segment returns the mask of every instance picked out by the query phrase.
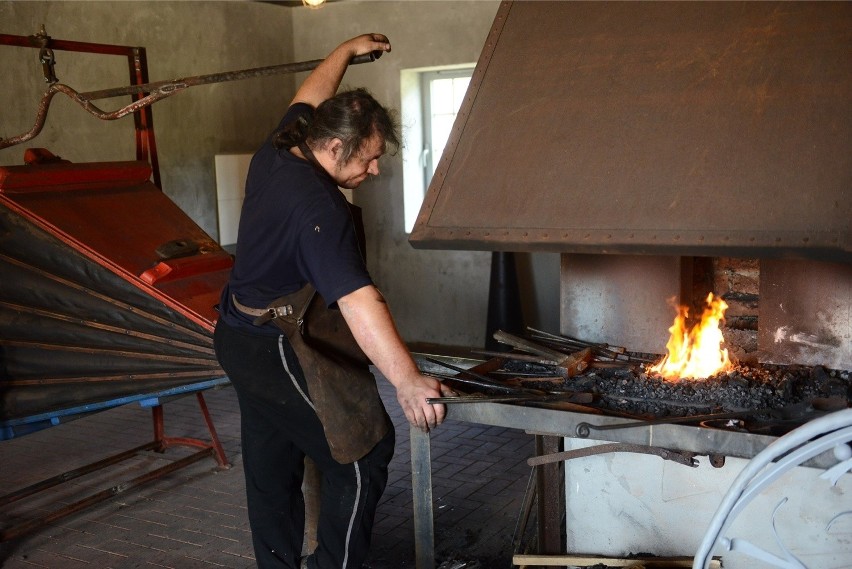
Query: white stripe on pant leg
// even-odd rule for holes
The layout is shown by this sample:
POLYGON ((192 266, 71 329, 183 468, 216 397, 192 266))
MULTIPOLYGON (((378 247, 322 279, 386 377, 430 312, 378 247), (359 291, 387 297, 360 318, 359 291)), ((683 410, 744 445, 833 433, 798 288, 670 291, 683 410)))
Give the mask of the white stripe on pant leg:
MULTIPOLYGON (((357 461, 353 463, 356 479, 356 493, 352 512, 347 530, 345 545, 345 553, 342 569, 346 569, 348 565, 349 547, 353 528, 358 511, 362 484, 361 480, 360 467, 357 461)), ((291 380, 293 384, 305 400, 311 407, 315 411, 314 405, 303 391, 290 370, 283 349, 283 340, 284 336, 280 334, 278 344, 280 357, 284 368, 291 380)))
POLYGON ((353 464, 355 470, 356 480, 356 488, 357 488, 355 497, 353 510, 350 519, 345 545, 345 554, 342 569, 346 569, 348 565, 349 545, 353 527, 360 503, 361 483, 360 467, 357 460, 353 464))
POLYGON ((314 411, 316 410, 312 402, 304 392, 298 383, 296 379, 290 370, 285 355, 284 356, 283 343, 284 335, 279 335, 278 344, 279 354, 284 368, 298 392, 314 411))

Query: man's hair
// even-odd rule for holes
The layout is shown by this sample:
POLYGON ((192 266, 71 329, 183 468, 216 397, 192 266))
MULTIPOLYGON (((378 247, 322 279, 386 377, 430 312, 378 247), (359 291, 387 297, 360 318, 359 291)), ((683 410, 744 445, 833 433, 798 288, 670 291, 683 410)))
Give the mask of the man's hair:
POLYGON ((273 146, 277 149, 288 149, 303 142, 312 148, 320 148, 335 137, 343 142, 340 158, 342 164, 346 164, 359 150, 365 141, 377 133, 384 141, 386 151, 394 155, 400 144, 397 121, 391 112, 386 109, 364 88, 341 92, 320 104, 311 115, 302 115, 296 120, 277 132, 273 138, 273 146))

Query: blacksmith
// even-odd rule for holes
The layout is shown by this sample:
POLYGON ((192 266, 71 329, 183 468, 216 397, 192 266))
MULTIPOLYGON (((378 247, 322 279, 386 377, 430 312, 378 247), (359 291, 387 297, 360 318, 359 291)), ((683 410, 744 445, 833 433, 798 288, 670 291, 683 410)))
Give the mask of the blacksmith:
MULTIPOLYGON (((435 379, 421 374, 397 331, 388 307, 367 271, 348 204, 338 187, 356 189, 369 175, 379 175, 378 159, 389 149, 399 146, 398 130, 388 111, 363 89, 336 94, 351 58, 373 52, 390 52, 392 46, 383 34, 364 34, 340 44, 302 83, 279 126, 253 157, 249 171, 232 275, 222 294, 215 336, 216 355, 237 391, 241 411, 243 452, 248 510, 257 565, 263 568, 358 569, 368 554, 375 509, 387 481, 387 466, 393 454, 394 430, 379 400, 378 435, 364 455, 342 461, 330 446, 328 426, 320 420, 310 378, 316 375, 300 363, 293 342, 273 321, 260 317, 275 300, 314 287, 327 307, 338 308, 359 347, 396 389, 398 401, 411 424, 428 431, 443 421, 445 408, 425 401, 449 392, 435 379), (316 551, 304 559, 300 559, 305 522, 304 501, 301 491, 304 456, 310 457, 322 473, 322 492, 316 551)), ((369 425, 355 423, 335 435, 356 436, 369 425)), ((338 391, 343 395, 354 387, 342 385, 338 391)))

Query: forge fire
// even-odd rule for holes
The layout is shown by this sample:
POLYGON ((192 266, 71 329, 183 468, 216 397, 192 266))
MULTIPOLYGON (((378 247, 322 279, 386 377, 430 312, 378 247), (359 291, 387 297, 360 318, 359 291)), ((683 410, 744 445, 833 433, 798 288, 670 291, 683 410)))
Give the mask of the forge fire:
POLYGON ((689 309, 685 306, 679 306, 677 315, 673 324, 669 329, 671 335, 666 347, 668 353, 659 363, 650 367, 649 371, 670 380, 706 378, 733 368, 727 349, 723 347, 724 339, 721 328, 727 304, 724 300, 709 293, 704 311, 699 320, 694 326, 688 328, 689 309))

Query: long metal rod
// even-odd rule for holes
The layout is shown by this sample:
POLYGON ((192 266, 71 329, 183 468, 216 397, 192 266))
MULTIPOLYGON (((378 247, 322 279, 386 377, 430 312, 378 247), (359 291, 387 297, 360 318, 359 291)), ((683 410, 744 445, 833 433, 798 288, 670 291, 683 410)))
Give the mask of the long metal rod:
POLYGON ((193 454, 128 481, 121 483, 54 511, 46 515, 0 531, 0 542, 7 541, 23 535, 50 523, 63 518, 129 490, 156 479, 194 463, 214 453, 213 448, 208 448, 193 454))
POLYGON ((537 466, 602 454, 619 452, 655 455, 665 460, 673 461, 686 466, 698 467, 698 463, 693 457, 693 453, 676 451, 647 445, 640 445, 625 443, 607 443, 600 445, 536 456, 526 460, 530 466, 537 466))
POLYGON ((104 468, 124 461, 140 452, 154 449, 160 445, 156 440, 112 456, 97 462, 89 464, 79 468, 71 470, 15 491, 0 497, 0 507, 7 505, 50 488, 104 468))
MULTIPOLYGON (((44 94, 38 108, 35 124, 29 131, 10 138, 0 139, 0 149, 6 148, 28 141, 40 133, 45 123, 51 100, 58 93, 64 94, 89 113, 102 120, 116 120, 190 87, 202 85, 247 79, 285 73, 293 73, 311 70, 317 67, 323 60, 319 59, 310 61, 203 75, 164 81, 141 84, 81 93, 64 84, 52 84, 44 94), (90 101, 126 95, 147 94, 130 104, 110 112, 104 111, 96 106, 90 101)), ((351 61, 352 65, 373 61, 379 57, 381 51, 355 57, 351 61)))

